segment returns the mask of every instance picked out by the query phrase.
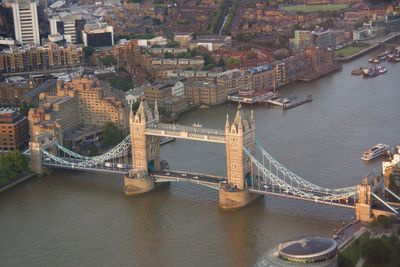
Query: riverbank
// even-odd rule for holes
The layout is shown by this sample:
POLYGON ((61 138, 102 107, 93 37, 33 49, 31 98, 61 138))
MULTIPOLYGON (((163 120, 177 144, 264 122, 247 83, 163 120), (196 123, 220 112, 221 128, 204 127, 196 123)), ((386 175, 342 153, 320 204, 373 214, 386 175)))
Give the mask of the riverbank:
POLYGON ((322 77, 329 74, 337 71, 342 70, 342 68, 341 64, 333 64, 335 65, 331 65, 319 70, 306 74, 298 78, 297 81, 308 82, 309 82, 322 77))
POLYGON ((335 57, 335 60, 339 62, 347 62, 362 56, 370 52, 375 49, 380 47, 381 45, 398 38, 399 36, 400 38, 400 33, 395 33, 391 35, 386 37, 372 45, 352 55, 345 57, 335 57))
POLYGON ((28 174, 27 174, 18 178, 14 179, 10 183, 0 186, 0 192, 6 191, 7 190, 27 180, 37 175, 34 173, 30 173, 28 174))

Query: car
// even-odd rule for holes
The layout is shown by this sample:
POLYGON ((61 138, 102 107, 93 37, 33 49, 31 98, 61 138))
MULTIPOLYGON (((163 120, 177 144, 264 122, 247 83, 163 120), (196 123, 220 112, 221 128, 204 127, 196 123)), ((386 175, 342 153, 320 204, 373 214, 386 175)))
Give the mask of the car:
POLYGON ((111 163, 106 162, 104 165, 107 167, 112 167, 113 164, 111 163))
POLYGON ((51 159, 47 157, 46 156, 45 161, 50 161, 51 159))
POLYGON ((165 175, 169 176, 171 174, 168 172, 166 172, 165 175))
POLYGON ((227 180, 222 180, 222 184, 227 184, 227 180))
POLYGON ((198 176, 194 176, 193 179, 199 179, 199 177, 198 176))
POLYGON ((181 176, 186 177, 188 175, 186 173, 182 173, 181 176))
POLYGON ((265 189, 269 189, 269 186, 267 185, 263 185, 264 190, 265 189))
POLYGON ((122 168, 120 169, 125 168, 125 164, 117 164, 117 168, 122 168))

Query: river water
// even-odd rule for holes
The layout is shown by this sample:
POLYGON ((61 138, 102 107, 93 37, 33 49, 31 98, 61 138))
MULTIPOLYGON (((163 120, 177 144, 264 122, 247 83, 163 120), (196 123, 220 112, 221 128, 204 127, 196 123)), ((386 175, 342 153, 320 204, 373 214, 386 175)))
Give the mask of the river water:
MULTIPOLYGON (((61 171, 46 177, 32 179, 0 195, 0 266, 253 266, 262 260, 267 250, 283 240, 307 234, 331 235, 333 230, 354 216, 351 210, 321 206, 311 203, 266 197, 242 210, 233 212, 221 212, 218 207, 218 192, 195 185, 175 183, 139 197, 126 197, 122 190, 122 177, 118 175, 61 171)), ((388 73, 370 80, 350 75, 352 69, 366 64, 367 56, 344 65, 343 70, 310 83, 295 83, 280 89, 283 94, 304 96, 311 90, 314 101, 285 112, 276 108, 254 107, 256 122, 256 137, 273 156, 292 170, 313 183, 332 188, 354 185, 375 168, 380 173, 380 162, 364 163, 359 159, 363 150, 379 142, 394 145, 399 143, 400 85, 400 64, 382 63, 388 67, 388 73)), ((225 174, 225 147, 221 145, 177 140, 162 147, 162 157, 169 160, 171 169, 195 171, 221 175, 225 174)), ((226 112, 233 116, 237 106, 228 104, 217 107, 196 110, 181 117, 179 123, 191 125, 195 121, 206 127, 224 128, 226 112)))

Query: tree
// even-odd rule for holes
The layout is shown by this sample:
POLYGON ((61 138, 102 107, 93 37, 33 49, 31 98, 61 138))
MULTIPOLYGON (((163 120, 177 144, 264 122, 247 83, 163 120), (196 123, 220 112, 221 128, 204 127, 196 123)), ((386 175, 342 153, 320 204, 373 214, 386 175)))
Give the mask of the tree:
POLYGON ((381 239, 365 239, 361 245, 361 254, 363 258, 364 258, 369 262, 377 264, 378 263, 385 263, 389 260, 390 256, 390 250, 391 249, 387 248, 385 241, 384 243, 381 239))
POLYGON ((226 62, 226 66, 229 68, 231 68, 236 65, 240 64, 240 60, 236 58, 228 58, 226 62))
POLYGON ((347 256, 341 253, 339 253, 338 258, 338 266, 343 267, 353 267, 353 264, 350 258, 347 256))
POLYGON ((113 56, 112 55, 109 55, 105 56, 102 60, 103 64, 106 66, 111 66, 113 64, 114 60, 113 56))
POLYGON ((106 146, 110 146, 115 144, 119 142, 122 138, 121 132, 118 129, 113 122, 108 122, 103 125, 103 142, 106 146))
POLYGON ((91 156, 95 156, 99 154, 99 150, 98 146, 94 145, 96 144, 92 144, 88 146, 88 155, 91 156))
POLYGON ((164 54, 164 58, 174 58, 174 54, 170 52, 165 52, 164 54))
POLYGON ((132 107, 131 107, 133 112, 136 112, 140 105, 140 102, 142 101, 139 100, 135 101, 133 104, 132 102, 132 107))
POLYGON ((30 108, 33 106, 31 105, 26 104, 28 103, 23 102, 20 106, 19 108, 20 112, 23 116, 27 116, 30 108))
POLYGON ((89 46, 83 48, 84 56, 87 63, 89 59, 93 54, 94 54, 95 50, 93 47, 89 46))
POLYGON ((179 43, 173 40, 168 40, 167 43, 167 47, 176 48, 174 47, 179 47, 179 43))

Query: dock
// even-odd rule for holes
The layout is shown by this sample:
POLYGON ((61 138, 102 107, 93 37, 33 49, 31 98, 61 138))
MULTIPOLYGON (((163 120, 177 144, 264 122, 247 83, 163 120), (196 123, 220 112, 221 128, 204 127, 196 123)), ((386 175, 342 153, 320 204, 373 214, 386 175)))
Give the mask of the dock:
POLYGON ((284 104, 283 109, 286 110, 299 106, 303 104, 308 103, 312 101, 312 98, 311 93, 309 93, 306 98, 303 99, 298 101, 290 102, 286 104, 284 104))
POLYGON ((296 97, 292 97, 291 99, 287 98, 280 98, 267 100, 266 103, 267 105, 271 105, 280 107, 284 110, 288 110, 290 109, 312 101, 312 97, 310 92, 305 99, 295 100, 298 98, 296 97))

